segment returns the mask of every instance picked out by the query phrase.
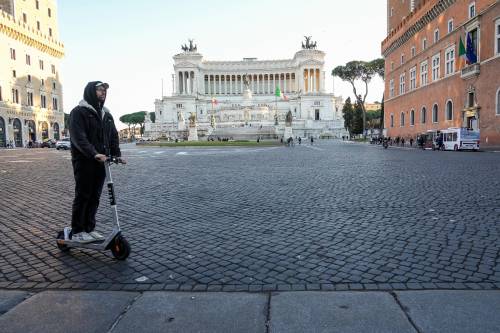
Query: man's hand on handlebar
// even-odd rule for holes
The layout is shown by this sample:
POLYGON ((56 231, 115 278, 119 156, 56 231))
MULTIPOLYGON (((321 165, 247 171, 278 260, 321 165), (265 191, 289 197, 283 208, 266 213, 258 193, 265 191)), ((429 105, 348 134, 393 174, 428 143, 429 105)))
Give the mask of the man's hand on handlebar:
POLYGON ((96 154, 94 157, 96 160, 103 163, 106 162, 107 158, 106 155, 102 154, 96 154))

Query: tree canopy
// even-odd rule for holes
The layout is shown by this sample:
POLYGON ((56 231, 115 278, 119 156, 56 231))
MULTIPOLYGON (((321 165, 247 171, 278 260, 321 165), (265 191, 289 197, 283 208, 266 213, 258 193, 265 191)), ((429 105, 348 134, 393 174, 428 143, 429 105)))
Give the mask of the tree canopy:
POLYGON ((365 105, 366 98, 368 94, 368 85, 372 79, 376 76, 384 77, 385 73, 385 63, 384 59, 380 58, 368 62, 364 61, 353 61, 349 62, 344 66, 338 66, 332 70, 332 76, 338 77, 342 80, 350 83, 353 89, 357 104, 359 104, 362 111, 363 117, 362 125, 363 129, 363 135, 365 135, 366 112, 365 105), (357 80, 363 82, 365 86, 364 94, 359 94, 356 85, 357 80))

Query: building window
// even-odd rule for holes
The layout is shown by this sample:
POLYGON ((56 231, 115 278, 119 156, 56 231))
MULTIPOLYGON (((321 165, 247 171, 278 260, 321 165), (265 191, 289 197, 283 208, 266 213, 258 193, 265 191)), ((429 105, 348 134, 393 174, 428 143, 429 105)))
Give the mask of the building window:
MULTIPOLYGON (((496 98, 496 115, 499 116, 500 116, 500 87, 497 91, 496 98)), ((1 99, 1 86, 0 88, 0 101, 1 99)))
POLYGON ((52 85, 53 90, 57 89, 56 88, 56 82, 53 82, 52 85))
POLYGON ((41 108, 46 108, 47 104, 46 103, 46 97, 45 95, 41 95, 41 108))
POLYGON ((318 121, 320 120, 320 111, 319 109, 315 109, 315 120, 318 121))
POLYGON ((52 74, 56 74, 56 70, 55 65, 51 65, 51 70, 52 74))
POLYGON ((26 57, 26 63, 27 65, 31 65, 31 60, 30 55, 27 54, 26 57))
POLYGON ((401 112, 400 122, 400 126, 403 127, 405 126, 405 116, 404 112, 401 112))
POLYGON ((453 105, 451 100, 448 100, 446 104, 446 120, 452 120, 453 118, 453 105))
POLYGON ((414 57, 415 57, 416 53, 416 48, 413 46, 411 49, 411 56, 414 57))
POLYGON ((410 91, 416 89, 416 67, 413 67, 410 71, 410 91))
POLYGON ((412 110, 410 112, 410 126, 414 126, 415 124, 415 112, 416 111, 412 110))
POLYGON ((423 107, 422 106, 420 119, 422 124, 425 124, 426 122, 426 109, 427 108, 423 107))
POLYGON ((32 80, 31 75, 27 75, 28 82, 32 82, 32 80))
POLYGON ((392 78, 390 81, 390 97, 394 97, 394 81, 392 78))
POLYGON ((427 41, 425 37, 422 41, 422 50, 426 50, 427 46, 427 41))
POLYGON ((44 79, 41 79, 41 85, 43 88, 44 84, 44 79))
POLYGON ((40 70, 44 70, 44 64, 43 60, 39 60, 39 66, 40 70))
POLYGON ((439 40, 439 29, 436 29, 434 32, 434 43, 437 43, 439 40))
POLYGON ((23 18, 23 23, 27 23, 27 14, 25 13, 24 12, 22 16, 23 18))
POLYGON ((434 104, 432 111, 432 119, 433 123, 437 123, 438 121, 438 105, 436 104, 434 104))
POLYGON ((11 48, 10 49, 10 56, 12 60, 16 60, 16 53, 15 49, 11 48))
POLYGON ((48 16, 51 17, 51 8, 48 8, 48 16))
POLYGON ((405 73, 404 73, 400 75, 400 80, 399 93, 400 95, 405 93, 405 73))
POLYGON ((428 81, 428 65, 427 61, 425 61, 421 63, 420 68, 420 86, 424 86, 427 85, 428 81))
POLYGON ((500 19, 496 21, 495 26, 495 51, 496 55, 500 55, 500 19))
POLYGON ((40 30, 41 28, 40 23, 41 22, 37 21, 37 30, 40 30))
POLYGON ((52 28, 49 28, 49 36, 52 37, 52 28))
POLYGON ((12 92, 12 102, 18 104, 19 104, 19 94, 18 89, 14 89, 13 87, 12 92))
POLYGON ((438 53, 432 57, 432 80, 435 81, 439 79, 440 77, 440 54, 438 53))
POLYGON ((452 46, 445 51, 445 75, 450 75, 454 73, 455 71, 455 46, 452 46))
POLYGON ((476 9, 475 2, 473 2, 469 4, 469 18, 472 18, 476 16, 476 9))
POLYGON ((28 106, 33 106, 33 92, 28 92, 27 95, 28 106))
POLYGON ((473 91, 472 91, 468 93, 468 107, 470 108, 474 107, 475 103, 475 96, 473 91))
POLYGON ((53 104, 52 106, 53 110, 58 110, 58 101, 56 97, 52 97, 54 98, 52 100, 53 104))
POLYGON ((3 101, 2 92, 2 88, 0 85, 0 101, 3 101))
POLYGON ((391 71, 394 70, 394 62, 391 62, 391 71))
POLYGON ((391 7, 390 12, 390 17, 393 17, 394 13, 394 9, 395 8, 391 7))
POLYGON ((454 19, 450 19, 448 22, 447 26, 448 28, 448 33, 451 33, 452 32, 454 27, 453 20, 454 19))
POLYGON ((13 70, 12 73, 13 78, 16 78, 17 77, 16 70, 13 70))
POLYGON ((393 128, 394 126, 394 114, 391 114, 390 117, 390 127, 393 128))
POLYGON ((401 64, 404 64, 404 54, 401 54, 401 64))
POLYGON ((37 0, 35 2, 36 9, 38 10, 39 8, 39 1, 37 0))

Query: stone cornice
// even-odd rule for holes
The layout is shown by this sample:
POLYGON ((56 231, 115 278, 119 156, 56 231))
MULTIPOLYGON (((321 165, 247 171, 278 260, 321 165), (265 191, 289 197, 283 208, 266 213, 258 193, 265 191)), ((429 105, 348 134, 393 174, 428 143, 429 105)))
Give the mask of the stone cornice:
POLYGON ((0 33, 4 34, 10 38, 17 40, 28 46, 35 48, 56 58, 62 58, 64 55, 64 46, 63 44, 45 36, 26 25, 20 21, 16 21, 14 17, 3 11, 0 11, 0 33))
POLYGON ((456 2, 456 0, 427 0, 422 3, 411 15, 404 19, 401 23, 382 43, 382 53, 385 57, 408 41, 413 36, 418 32, 423 29, 426 25, 434 20, 448 8, 456 2))

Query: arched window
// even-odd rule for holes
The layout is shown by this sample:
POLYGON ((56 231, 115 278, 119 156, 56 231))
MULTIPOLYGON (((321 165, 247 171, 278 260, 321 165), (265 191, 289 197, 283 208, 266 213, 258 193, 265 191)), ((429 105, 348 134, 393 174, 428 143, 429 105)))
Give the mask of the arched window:
POLYGON ((22 125, 20 120, 17 118, 16 117, 13 121, 13 129, 14 139, 14 143, 16 147, 23 147, 22 129, 22 125))
POLYGON ((433 123, 437 123, 438 121, 438 105, 436 104, 434 104, 432 111, 432 119, 433 123))
POLYGON ((391 114, 390 117, 390 127, 394 127, 394 114, 391 114))
POLYGON ((421 123, 424 124, 426 123, 426 117, 427 119, 426 115, 427 117, 426 112, 426 107, 422 107, 421 112, 421 123))
POLYGON ((54 123, 53 126, 53 135, 55 140, 59 140, 60 138, 59 128, 59 124, 58 123, 54 123))
POLYGON ((453 104, 451 100, 448 100, 446 104, 446 120, 452 120, 453 118, 453 104))
POLYGON ((404 112, 401 112, 400 125, 401 127, 405 126, 405 116, 404 112))
POLYGON ((500 117, 500 87, 497 91, 496 98, 496 115, 499 115, 500 117))
POLYGON ((0 118, 0 147, 5 147, 6 145, 6 135, 5 122, 3 118, 1 116, 0 118))
POLYGON ((415 124, 415 112, 416 111, 412 110, 410 112, 410 126, 414 126, 415 124))

